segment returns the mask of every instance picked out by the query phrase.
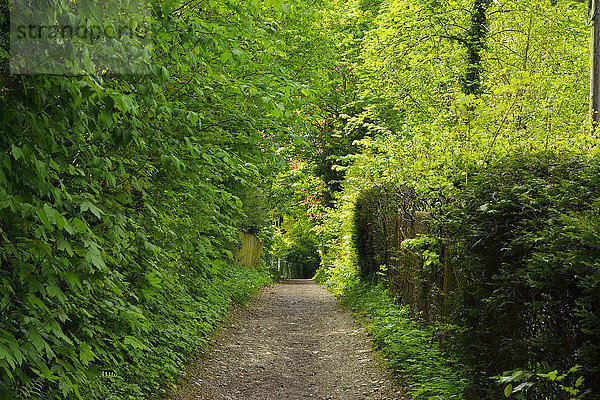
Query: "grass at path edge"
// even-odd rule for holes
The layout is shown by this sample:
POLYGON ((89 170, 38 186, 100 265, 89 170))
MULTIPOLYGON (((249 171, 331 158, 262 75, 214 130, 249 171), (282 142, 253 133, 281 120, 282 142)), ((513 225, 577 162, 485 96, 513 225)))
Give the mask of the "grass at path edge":
POLYGON ((408 309, 395 303, 387 291, 380 285, 360 282, 346 287, 339 297, 341 305, 345 308, 352 311, 360 324, 371 334, 375 349, 382 353, 388 365, 402 386, 406 387, 408 394, 415 400, 439 400, 462 399, 461 392, 465 381, 459 366, 451 360, 440 348, 438 343, 439 329, 414 322, 409 317, 408 309))

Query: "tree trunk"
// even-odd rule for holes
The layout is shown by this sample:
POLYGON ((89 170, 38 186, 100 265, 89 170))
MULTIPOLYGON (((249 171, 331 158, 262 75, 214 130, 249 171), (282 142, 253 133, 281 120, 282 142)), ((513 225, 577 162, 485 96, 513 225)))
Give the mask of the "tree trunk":
POLYGON ((592 130, 594 133, 600 120, 598 112, 600 109, 600 25, 598 19, 598 7, 597 2, 600 0, 589 0, 589 6, 591 26, 591 54, 590 77, 590 91, 589 104, 590 114, 592 121, 592 130))
POLYGON ((487 32, 487 17, 486 12, 491 0, 474 0, 473 7, 468 35, 466 40, 467 54, 467 65, 465 75, 463 79, 463 89, 466 94, 478 95, 481 91, 481 73, 482 69, 481 60, 481 52, 485 45, 485 39, 487 32))

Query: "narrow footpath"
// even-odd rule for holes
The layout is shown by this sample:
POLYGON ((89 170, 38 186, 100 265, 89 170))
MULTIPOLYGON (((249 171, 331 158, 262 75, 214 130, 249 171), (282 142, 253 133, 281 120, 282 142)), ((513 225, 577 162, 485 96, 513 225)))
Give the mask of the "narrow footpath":
POLYGON ((200 357, 190 365, 184 379, 184 384, 169 400, 272 400, 337 399, 342 400, 365 399, 389 400, 402 398, 401 392, 392 382, 391 376, 379 365, 375 363, 368 338, 361 329, 356 326, 351 315, 340 310, 331 294, 322 286, 316 285, 312 280, 291 280, 266 288, 245 307, 234 310, 219 333, 209 355, 200 357))

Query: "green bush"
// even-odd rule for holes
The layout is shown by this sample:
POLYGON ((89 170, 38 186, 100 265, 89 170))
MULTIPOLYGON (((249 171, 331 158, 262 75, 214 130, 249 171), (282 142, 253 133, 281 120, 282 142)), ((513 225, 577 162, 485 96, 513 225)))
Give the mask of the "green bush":
MULTIPOLYGON (((489 377, 511 370, 520 369, 537 371, 568 370, 577 364, 581 365, 586 387, 598 393, 600 386, 600 244, 598 233, 600 229, 600 158, 588 159, 569 153, 538 152, 516 154, 502 159, 474 176, 463 190, 458 192, 440 220, 445 237, 449 237, 455 253, 460 285, 454 296, 452 322, 461 327, 454 343, 456 353, 470 369, 470 385, 465 393, 467 398, 474 399, 502 397, 489 377)), ((529 398, 553 398, 533 387, 529 398)))
POLYGON ((42 314, 42 310, 21 311, 12 306, 10 315, 23 314, 11 324, 5 324, 0 337, 9 350, 3 354, 4 373, 0 398, 46 399, 73 398, 108 400, 138 399, 165 391, 165 382, 178 376, 187 358, 202 345, 232 301, 242 302, 259 287, 271 281, 266 272, 231 267, 212 277, 205 277, 188 270, 181 263, 175 263, 161 270, 158 275, 149 274, 143 278, 147 284, 135 287, 129 283, 129 293, 104 292, 95 285, 90 289, 84 280, 81 288, 73 290, 46 289, 47 297, 56 292, 60 297, 55 305, 38 303, 49 315, 40 315, 46 322, 45 326, 33 325, 26 333, 32 344, 12 341, 9 329, 32 319, 30 315, 42 314), (13 362, 22 368, 17 371, 9 369, 13 362), (57 315, 56 323, 50 315, 57 315))

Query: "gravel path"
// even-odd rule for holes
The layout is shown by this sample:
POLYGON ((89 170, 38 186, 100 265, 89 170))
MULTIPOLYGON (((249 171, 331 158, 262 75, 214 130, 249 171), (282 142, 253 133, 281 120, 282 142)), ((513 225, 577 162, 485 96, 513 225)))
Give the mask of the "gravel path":
POLYGON ((333 298, 323 286, 316 285, 310 280, 290 280, 266 288, 246 306, 233 311, 218 335, 209 355, 192 362, 184 378, 184 385, 171 396, 171 400, 272 400, 331 399, 347 400, 360 399, 401 399, 401 391, 394 387, 391 376, 374 362, 368 338, 354 323, 352 317, 338 309, 333 298))

